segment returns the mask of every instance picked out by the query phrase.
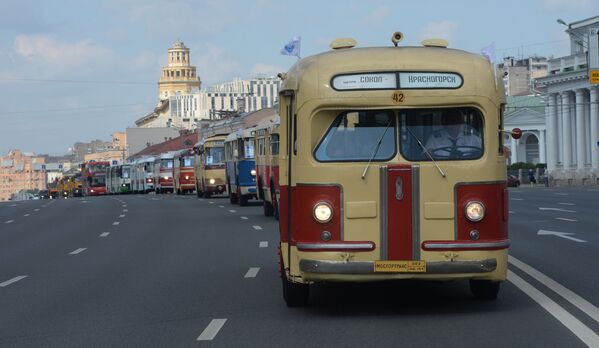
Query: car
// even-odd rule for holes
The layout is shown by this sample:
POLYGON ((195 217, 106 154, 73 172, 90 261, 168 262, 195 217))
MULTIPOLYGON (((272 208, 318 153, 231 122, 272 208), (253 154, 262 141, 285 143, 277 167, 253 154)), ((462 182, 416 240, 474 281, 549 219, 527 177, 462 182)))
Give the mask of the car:
POLYGON ((50 198, 49 191, 47 190, 40 190, 39 193, 40 198, 43 199, 48 199, 50 198))
POLYGON ((520 185, 521 184, 519 178, 514 175, 508 175, 507 182, 507 186, 510 187, 519 187, 520 185))

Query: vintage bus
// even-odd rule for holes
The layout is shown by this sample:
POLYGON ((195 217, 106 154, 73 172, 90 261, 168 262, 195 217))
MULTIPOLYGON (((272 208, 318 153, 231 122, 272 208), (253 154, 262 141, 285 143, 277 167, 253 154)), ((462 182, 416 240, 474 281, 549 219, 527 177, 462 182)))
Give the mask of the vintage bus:
POLYGON ((229 192, 230 202, 233 204, 238 204, 242 206, 246 206, 249 200, 256 197, 256 177, 254 150, 254 136, 255 128, 252 127, 236 131, 228 135, 225 140, 225 163, 227 188, 229 192))
POLYGON ((221 194, 227 192, 225 178, 225 168, 224 141, 227 135, 219 134, 200 141, 194 147, 195 153, 194 172, 196 183, 196 188, 197 196, 209 198, 214 194, 221 194))
POLYGON ((174 188, 173 172, 174 162, 174 152, 167 152, 161 154, 155 158, 154 165, 154 171, 155 193, 162 193, 173 192, 174 188))
POLYGON ((194 163, 194 149, 184 149, 175 153, 174 158, 174 189, 177 194, 181 194, 192 193, 195 188, 194 163))
POLYGON ((397 47, 401 33, 393 34, 395 47, 353 48, 355 41, 344 38, 333 42, 331 51, 302 59, 284 75, 279 101, 280 127, 280 260, 284 297, 288 306, 306 305, 311 282, 353 282, 404 279, 451 280, 458 279, 468 280, 474 297, 495 300, 502 282, 506 279, 508 247, 508 199, 506 187, 506 158, 503 151, 502 122, 505 99, 501 76, 496 74, 492 64, 482 56, 448 48, 445 40, 425 40, 422 47, 397 47))
POLYGON ((278 126, 281 118, 277 115, 266 120, 257 125, 254 135, 256 180, 256 187, 258 198, 263 200, 263 208, 265 216, 274 216, 278 218, 278 204, 276 198, 278 194, 278 142, 279 144, 278 126))
POLYGON ((123 194, 131 192, 131 170, 132 166, 129 164, 124 164, 122 165, 116 165, 112 166, 107 169, 107 190, 109 194, 123 194))
POLYGON ((81 179, 82 183, 83 193, 86 196, 93 196, 104 195, 107 193, 106 188, 106 172, 110 165, 110 162, 104 161, 100 161, 96 162, 90 161, 82 164, 82 174, 81 179))
POLYGON ((132 191, 136 193, 146 193, 154 191, 155 186, 154 183, 154 167, 155 157, 149 156, 136 159, 132 164, 131 175, 132 173, 132 191))

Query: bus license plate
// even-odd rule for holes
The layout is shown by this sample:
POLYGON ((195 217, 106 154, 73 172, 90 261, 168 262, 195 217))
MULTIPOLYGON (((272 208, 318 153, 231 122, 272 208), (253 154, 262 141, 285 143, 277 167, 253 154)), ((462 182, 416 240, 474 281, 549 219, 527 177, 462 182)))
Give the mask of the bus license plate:
POLYGON ((422 273, 426 272, 426 262, 419 260, 414 261, 410 260, 408 261, 374 261, 374 272, 399 273, 422 273))

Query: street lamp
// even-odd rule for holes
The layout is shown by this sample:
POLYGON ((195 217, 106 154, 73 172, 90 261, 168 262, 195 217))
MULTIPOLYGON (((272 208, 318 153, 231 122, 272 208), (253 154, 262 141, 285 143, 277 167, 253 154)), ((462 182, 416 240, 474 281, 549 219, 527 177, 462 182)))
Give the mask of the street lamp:
POLYGON ((568 27, 569 29, 569 26, 565 21, 561 19, 557 19, 557 23, 560 24, 561 24, 568 27))
POLYGON ((588 51, 588 47, 586 44, 586 38, 584 37, 582 37, 572 31, 571 30, 571 26, 568 24, 563 20, 558 18, 557 21, 558 24, 561 24, 567 27, 568 29, 565 31, 569 34, 575 37, 579 40, 581 46, 584 48, 588 51))

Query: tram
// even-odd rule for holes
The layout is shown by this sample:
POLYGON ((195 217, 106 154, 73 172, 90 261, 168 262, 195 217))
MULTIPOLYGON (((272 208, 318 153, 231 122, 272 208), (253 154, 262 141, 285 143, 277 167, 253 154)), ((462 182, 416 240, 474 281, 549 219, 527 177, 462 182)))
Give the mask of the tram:
POLYGON ((195 188, 194 165, 194 153, 193 149, 184 149, 175 153, 173 161, 174 161, 174 191, 178 194, 192 193, 195 188))
POLYGON ((225 140, 225 163, 227 188, 229 192, 229 197, 232 204, 238 204, 241 206, 246 206, 249 200, 257 197, 256 192, 256 177, 254 150, 254 136, 255 128, 241 129, 228 135, 225 140))
POLYGON ((224 142, 226 135, 221 134, 210 137, 195 144, 194 149, 195 153, 194 170, 196 185, 196 192, 198 197, 204 197, 209 198, 214 194, 221 194, 227 192, 225 178, 225 167, 224 142))
POLYGON ((307 305, 311 282, 354 282, 405 279, 449 280, 459 279, 469 280, 471 293, 478 298, 492 300, 496 298, 501 284, 506 278, 508 247, 508 195, 506 187, 506 163, 502 133, 505 98, 501 75, 495 74, 493 65, 482 56, 448 48, 445 39, 424 40, 421 47, 397 47, 402 33, 395 33, 392 38, 395 47, 354 48, 355 40, 339 39, 331 44, 332 51, 301 59, 284 75, 279 100, 281 154, 278 159, 280 168, 280 260, 284 298, 288 306, 307 305))
POLYGON ((279 116, 277 115, 266 120, 256 126, 254 139, 256 152, 255 157, 256 183, 256 190, 259 199, 263 200, 263 208, 265 216, 274 216, 278 219, 278 204, 277 200, 278 194, 279 177, 278 158, 278 150, 279 140, 278 127, 280 120, 279 116))
POLYGON ((167 152, 161 154, 155 158, 154 163, 154 171, 155 193, 162 193, 173 192, 174 188, 173 172, 174 162, 174 152, 167 152))
POLYGON ((110 165, 110 163, 106 161, 99 161, 97 162, 91 161, 82 164, 82 174, 81 179, 84 196, 94 196, 103 195, 107 194, 106 187, 106 172, 110 165))

